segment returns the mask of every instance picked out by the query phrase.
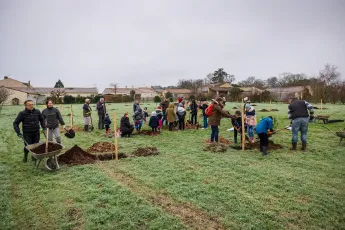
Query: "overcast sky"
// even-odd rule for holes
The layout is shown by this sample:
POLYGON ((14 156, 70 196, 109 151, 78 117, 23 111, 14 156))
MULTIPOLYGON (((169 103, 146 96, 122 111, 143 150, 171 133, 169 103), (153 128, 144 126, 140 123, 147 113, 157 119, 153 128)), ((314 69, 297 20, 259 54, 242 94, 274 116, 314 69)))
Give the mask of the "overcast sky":
POLYGON ((30 80, 34 86, 53 86, 59 78, 66 86, 91 87, 95 84, 101 91, 111 83, 119 83, 120 87, 160 85, 165 86, 175 84, 182 78, 205 78, 207 74, 221 67, 229 73, 234 74, 237 80, 242 80, 249 76, 253 76, 264 79, 284 72, 303 73, 314 76, 327 62, 336 65, 344 77, 345 73, 345 0, 236 0, 173 0, 169 1, 155 0, 122 1, 88 0, 0 0, 0 76, 8 75, 23 82, 30 80))

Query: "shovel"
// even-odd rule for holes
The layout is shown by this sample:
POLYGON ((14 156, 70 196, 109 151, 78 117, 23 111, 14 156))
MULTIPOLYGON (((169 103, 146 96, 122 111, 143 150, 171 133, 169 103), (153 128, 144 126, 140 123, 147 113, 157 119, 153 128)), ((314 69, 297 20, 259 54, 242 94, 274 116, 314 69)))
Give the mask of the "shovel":
POLYGON ((94 129, 93 122, 92 121, 92 117, 90 113, 91 126, 90 129, 92 132, 94 129))
POLYGON ((66 128, 63 129, 67 132, 64 134, 67 138, 71 139, 75 137, 75 131, 72 129, 67 130, 66 128))

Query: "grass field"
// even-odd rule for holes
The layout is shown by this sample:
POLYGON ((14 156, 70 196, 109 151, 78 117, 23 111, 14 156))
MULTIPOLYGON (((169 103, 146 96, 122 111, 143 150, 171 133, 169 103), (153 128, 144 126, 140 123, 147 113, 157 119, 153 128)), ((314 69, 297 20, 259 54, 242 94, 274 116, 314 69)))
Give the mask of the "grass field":
MULTIPOLYGON (((310 124, 308 148, 307 152, 289 152, 291 136, 290 131, 282 132, 271 138, 274 142, 284 145, 283 149, 270 152, 270 156, 264 157, 257 151, 239 151, 231 149, 224 153, 213 153, 203 151, 204 140, 209 138, 210 130, 189 130, 182 132, 171 132, 165 131, 158 137, 142 136, 135 136, 129 139, 119 139, 119 152, 129 153, 138 147, 149 145, 155 145, 160 151, 158 156, 124 159, 74 167, 62 167, 58 172, 48 172, 42 167, 37 170, 32 168, 31 164, 22 164, 23 144, 13 131, 12 122, 23 106, 4 107, 0 117, 0 206, 0 229, 190 229, 345 229, 345 142, 339 147, 339 138, 327 131, 322 124, 310 124)), ((97 130, 91 133, 79 132, 74 140, 63 138, 63 143, 67 150, 75 144, 85 149, 99 141, 113 141, 104 137, 102 133, 97 130)), ((257 113, 258 118, 272 114, 278 121, 278 129, 290 124, 287 118, 287 105, 273 104, 272 108, 278 108, 279 112, 257 113)), ((316 114, 330 114, 336 112, 331 118, 338 119, 345 118, 345 105, 327 105, 328 110, 316 110, 316 114)), ((114 104, 107 107, 109 112, 117 112, 120 116, 126 111, 132 112, 132 105, 114 104)), ((224 131, 231 126, 230 120, 224 119, 220 128, 220 135, 232 141, 233 133, 224 131)), ((73 105, 75 116, 75 125, 83 125, 81 105, 73 105)), ((327 124, 332 130, 345 129, 345 123, 327 124)), ((238 103, 227 103, 227 109, 234 113, 233 108, 238 103)), ((266 104, 258 104, 257 110, 270 107, 266 104)), ((63 105, 63 115, 68 114, 68 105, 63 105)), ((145 104, 151 112, 156 104, 145 104)), ((43 106, 37 106, 41 111, 43 106)), ((65 116, 66 124, 69 119, 65 116)), ((97 120, 94 113, 93 120, 97 120)), ((149 129, 145 124, 144 129, 149 129)))

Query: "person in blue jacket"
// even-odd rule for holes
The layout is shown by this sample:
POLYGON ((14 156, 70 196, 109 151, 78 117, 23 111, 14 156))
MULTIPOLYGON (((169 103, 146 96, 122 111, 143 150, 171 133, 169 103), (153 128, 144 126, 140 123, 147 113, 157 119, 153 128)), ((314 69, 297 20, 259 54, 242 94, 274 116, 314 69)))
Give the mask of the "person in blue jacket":
POLYGON ((268 142, 269 144, 268 138, 269 134, 273 133, 274 132, 273 127, 273 120, 271 116, 264 118, 257 124, 256 128, 256 132, 260 139, 260 150, 263 156, 265 156, 269 153, 267 151, 268 149, 268 142), (270 132, 267 131, 269 130, 270 132))

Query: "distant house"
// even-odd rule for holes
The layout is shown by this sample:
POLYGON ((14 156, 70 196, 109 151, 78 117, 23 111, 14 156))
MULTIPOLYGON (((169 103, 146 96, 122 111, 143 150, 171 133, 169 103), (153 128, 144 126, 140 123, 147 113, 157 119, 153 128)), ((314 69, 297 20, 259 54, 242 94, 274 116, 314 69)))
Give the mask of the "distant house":
POLYGON ((203 93, 213 93, 214 94, 217 96, 224 94, 224 95, 229 94, 232 87, 230 83, 222 83, 220 84, 213 84, 205 85, 202 90, 203 93), (206 87, 209 90, 206 92, 206 87))
POLYGON ((264 91, 255 87, 242 87, 240 88, 242 92, 241 93, 241 97, 249 97, 255 95, 261 94, 264 91))
POLYGON ((30 88, 30 86, 31 88, 30 81, 27 83, 21 82, 17 80, 11 78, 7 76, 3 76, 5 77, 1 80, 0 81, 0 86, 11 87, 19 87, 30 88))
MULTIPOLYGON (((131 90, 133 90, 135 91, 135 88, 116 88, 116 95, 128 95, 129 97, 131 90)), ((102 94, 105 95, 115 95, 115 89, 113 88, 105 88, 102 94)))
POLYGON ((307 87, 303 86, 293 86, 289 87, 281 87, 271 88, 265 89, 270 92, 273 97, 277 100, 281 101, 285 101, 292 97, 298 98, 299 99, 303 99, 305 92, 306 88, 308 90, 308 94, 309 92, 312 96, 312 91, 310 87, 308 85, 307 87))
POLYGON ((173 97, 176 98, 180 97, 189 98, 191 96, 192 92, 192 90, 186 89, 165 89, 162 94, 163 94, 164 97, 166 97, 166 93, 168 92, 172 93, 173 97))
POLYGON ((142 99, 149 100, 153 100, 155 96, 159 95, 158 92, 156 92, 153 88, 143 87, 139 87, 139 88, 135 90, 135 89, 133 90, 137 93, 135 94, 140 94, 142 99))
POLYGON ((36 92, 30 88, 26 87, 10 87, 0 86, 5 88, 9 91, 10 95, 8 99, 4 102, 4 105, 16 105, 23 104, 26 100, 30 99, 34 101, 35 103, 39 99, 40 95, 36 92))

